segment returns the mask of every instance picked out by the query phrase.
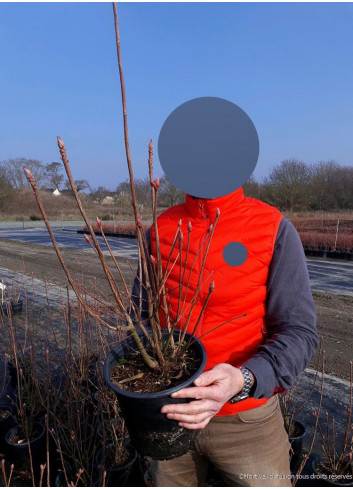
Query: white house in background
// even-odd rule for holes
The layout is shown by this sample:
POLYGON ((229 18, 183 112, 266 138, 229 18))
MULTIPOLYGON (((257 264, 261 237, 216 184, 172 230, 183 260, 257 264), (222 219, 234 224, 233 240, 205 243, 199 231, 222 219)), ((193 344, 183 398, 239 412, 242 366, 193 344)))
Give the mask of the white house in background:
POLYGON ((114 198, 111 196, 108 196, 104 197, 104 198, 101 203, 104 205, 113 205, 114 203, 114 198))
POLYGON ((51 193, 52 195, 57 196, 61 195, 61 192, 57 189, 59 188, 45 188, 44 190, 47 192, 51 193))

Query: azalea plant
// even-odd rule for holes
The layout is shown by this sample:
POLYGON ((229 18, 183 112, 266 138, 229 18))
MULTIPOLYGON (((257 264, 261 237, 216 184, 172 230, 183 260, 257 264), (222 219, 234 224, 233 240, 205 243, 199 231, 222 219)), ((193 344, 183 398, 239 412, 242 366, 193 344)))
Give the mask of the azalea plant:
MULTIPOLYGON (((218 210, 214 222, 209 226, 196 256, 188 266, 190 271, 186 273, 187 257, 184 263, 182 254, 185 238, 181 229, 181 221, 177 225, 170 249, 166 268, 162 267, 157 218, 157 208, 159 181, 153 174, 153 145, 151 140, 148 146, 148 167, 151 191, 151 201, 156 247, 156 253, 154 257, 149 252, 144 229, 138 209, 130 151, 124 78, 122 66, 118 17, 116 4, 113 2, 117 53, 122 101, 125 149, 131 192, 138 251, 138 272, 136 278, 140 286, 140 297, 136 298, 132 296, 118 260, 113 253, 104 232, 101 220, 97 218, 97 227, 109 252, 115 268, 114 273, 109 265, 100 245, 80 199, 70 167, 64 142, 60 137, 57 138, 58 146, 68 179, 88 232, 84 235, 86 240, 99 258, 114 301, 109 301, 104 297, 98 298, 81 289, 68 270, 57 244, 32 174, 26 167, 24 171, 33 190, 38 206, 48 230, 55 250, 67 278, 84 309, 102 325, 109 329, 117 329, 132 336, 137 348, 145 363, 152 370, 159 370, 168 373, 171 365, 175 365, 194 340, 192 335, 186 341, 186 332, 188 328, 195 335, 215 286, 211 273, 204 277, 205 262, 220 214, 218 210), (173 267, 181 269, 179 285, 180 294, 176 317, 172 319, 169 309, 168 292, 166 288, 166 281, 173 267), (186 301, 186 294, 189 290, 189 278, 196 262, 202 256, 202 263, 194 296, 191 300, 186 301), (91 307, 90 298, 97 300, 117 317, 116 324, 112 324, 91 307), (208 282, 208 292, 204 305, 195 324, 190 325, 192 314, 201 292, 208 282), (148 319, 147 323, 142 317, 142 298, 143 292, 147 298, 148 319), (162 328, 159 316, 160 307, 166 318, 166 329, 162 328), (174 341, 173 334, 176 329, 180 331, 178 341, 174 341), (120 281, 116 280, 115 271, 117 271, 120 281)), ((192 228, 190 222, 187 229, 185 256, 188 257, 189 244, 192 236, 192 228)), ((227 323, 236 319, 232 318, 227 323)))

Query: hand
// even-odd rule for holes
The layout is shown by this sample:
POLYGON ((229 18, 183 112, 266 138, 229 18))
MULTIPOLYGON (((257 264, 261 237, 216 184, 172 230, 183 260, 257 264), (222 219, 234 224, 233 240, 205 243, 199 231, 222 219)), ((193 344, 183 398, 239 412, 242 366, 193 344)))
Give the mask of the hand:
POLYGON ((169 404, 162 407, 161 412, 166 414, 168 418, 179 421, 180 426, 190 429, 203 429, 228 400, 242 390, 244 385, 244 378, 240 369, 234 367, 229 364, 223 363, 217 365, 210 370, 201 374, 194 382, 195 387, 186 388, 170 395, 174 398, 193 398, 196 400, 186 404, 169 404))

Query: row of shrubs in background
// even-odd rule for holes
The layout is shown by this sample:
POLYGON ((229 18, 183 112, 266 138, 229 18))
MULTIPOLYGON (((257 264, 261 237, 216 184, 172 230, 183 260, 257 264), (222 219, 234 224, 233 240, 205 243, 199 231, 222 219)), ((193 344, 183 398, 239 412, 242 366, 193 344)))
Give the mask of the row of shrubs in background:
MULTIPOLYGON (((353 254, 353 219, 322 219, 293 216, 289 216, 293 224, 298 232, 305 250, 312 250, 353 254)), ((131 237, 136 236, 135 225, 131 223, 103 223, 103 229, 106 236, 111 236, 118 235, 124 237, 131 237)), ((95 232, 99 233, 98 227, 96 223, 92 223, 95 232)), ((146 224, 145 229, 149 227, 146 224)), ((85 233, 85 229, 81 231, 85 233)))
POLYGON ((353 254, 353 225, 352 214, 334 217, 326 217, 322 212, 320 218, 316 215, 289 216, 293 224, 297 230, 301 239, 304 249, 309 250, 314 250, 324 252, 335 252, 340 253, 353 254))

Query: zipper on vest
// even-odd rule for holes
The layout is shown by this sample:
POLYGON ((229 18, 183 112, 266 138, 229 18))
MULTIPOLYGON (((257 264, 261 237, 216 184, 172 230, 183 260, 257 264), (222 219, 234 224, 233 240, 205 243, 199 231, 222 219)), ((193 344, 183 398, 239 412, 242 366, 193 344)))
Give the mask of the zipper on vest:
POLYGON ((203 203, 201 202, 199 203, 200 215, 203 220, 210 218, 209 217, 206 213, 204 209, 203 203))

